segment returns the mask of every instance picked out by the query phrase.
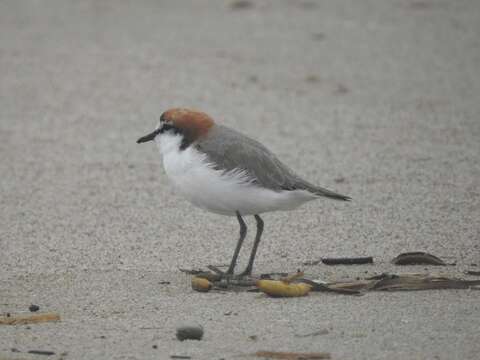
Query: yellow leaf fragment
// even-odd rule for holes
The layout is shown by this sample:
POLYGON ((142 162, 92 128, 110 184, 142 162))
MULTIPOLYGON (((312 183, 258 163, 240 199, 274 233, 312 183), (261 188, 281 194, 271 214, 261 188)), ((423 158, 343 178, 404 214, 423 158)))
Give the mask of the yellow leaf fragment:
POLYGON ((283 281, 273 280, 258 280, 256 284, 259 289, 263 292, 270 296, 275 297, 298 297, 307 295, 310 291, 312 287, 308 284, 302 283, 287 283, 283 281))
POLYGON ((208 280, 204 278, 194 276, 191 281, 191 283, 192 289, 193 289, 200 292, 208 292, 212 287, 212 283, 208 280))

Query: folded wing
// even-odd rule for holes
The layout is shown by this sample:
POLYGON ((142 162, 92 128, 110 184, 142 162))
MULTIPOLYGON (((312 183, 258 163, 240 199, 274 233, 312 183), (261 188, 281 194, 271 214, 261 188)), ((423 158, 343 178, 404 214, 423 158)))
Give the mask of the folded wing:
POLYGON ((210 131, 209 136, 199 140, 195 145, 199 150, 207 154, 217 169, 223 171, 244 170, 252 182, 275 191, 288 190, 306 190, 316 195, 344 201, 351 199, 348 197, 309 183, 298 176, 272 153, 260 143, 232 129, 219 125, 215 125, 210 131))

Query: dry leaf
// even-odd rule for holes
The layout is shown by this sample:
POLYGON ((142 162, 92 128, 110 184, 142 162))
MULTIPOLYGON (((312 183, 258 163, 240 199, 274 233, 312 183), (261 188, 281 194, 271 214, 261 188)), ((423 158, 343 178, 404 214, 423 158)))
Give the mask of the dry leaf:
POLYGON ((434 255, 423 252, 410 252, 406 253, 402 253, 392 260, 392 263, 396 265, 419 265, 417 264, 426 265, 438 265, 445 266, 446 264, 444 261, 434 255))
POLYGON ((10 325, 27 324, 47 322, 58 321, 60 320, 60 316, 55 313, 37 313, 39 314, 17 315, 13 314, 9 316, 4 316, 0 317, 0 325, 10 325))
POLYGON ((287 283, 283 281, 275 280, 258 280, 256 284, 259 289, 263 292, 270 296, 275 297, 299 297, 304 296, 308 294, 312 288, 311 285, 303 283, 287 283))

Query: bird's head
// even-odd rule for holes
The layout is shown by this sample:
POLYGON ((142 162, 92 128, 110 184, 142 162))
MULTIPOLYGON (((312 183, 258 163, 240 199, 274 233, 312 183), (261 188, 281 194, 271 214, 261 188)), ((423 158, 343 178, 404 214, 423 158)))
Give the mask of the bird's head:
POLYGON ((206 136, 209 130, 214 124, 213 120, 205 113, 194 110, 179 108, 174 108, 166 111, 161 115, 159 124, 154 131, 138 139, 136 143, 142 143, 154 140, 158 137, 167 136, 181 136, 181 144, 180 149, 185 149, 192 143, 201 137, 206 136))

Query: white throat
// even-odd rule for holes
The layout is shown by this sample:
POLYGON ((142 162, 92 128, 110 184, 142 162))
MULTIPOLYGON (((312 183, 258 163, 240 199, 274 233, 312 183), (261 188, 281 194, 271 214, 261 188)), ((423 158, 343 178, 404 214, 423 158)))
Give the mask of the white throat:
POLYGON ((183 138, 182 134, 174 134, 170 132, 168 132, 157 135, 154 140, 162 156, 164 156, 170 153, 180 151, 180 148, 183 138))

